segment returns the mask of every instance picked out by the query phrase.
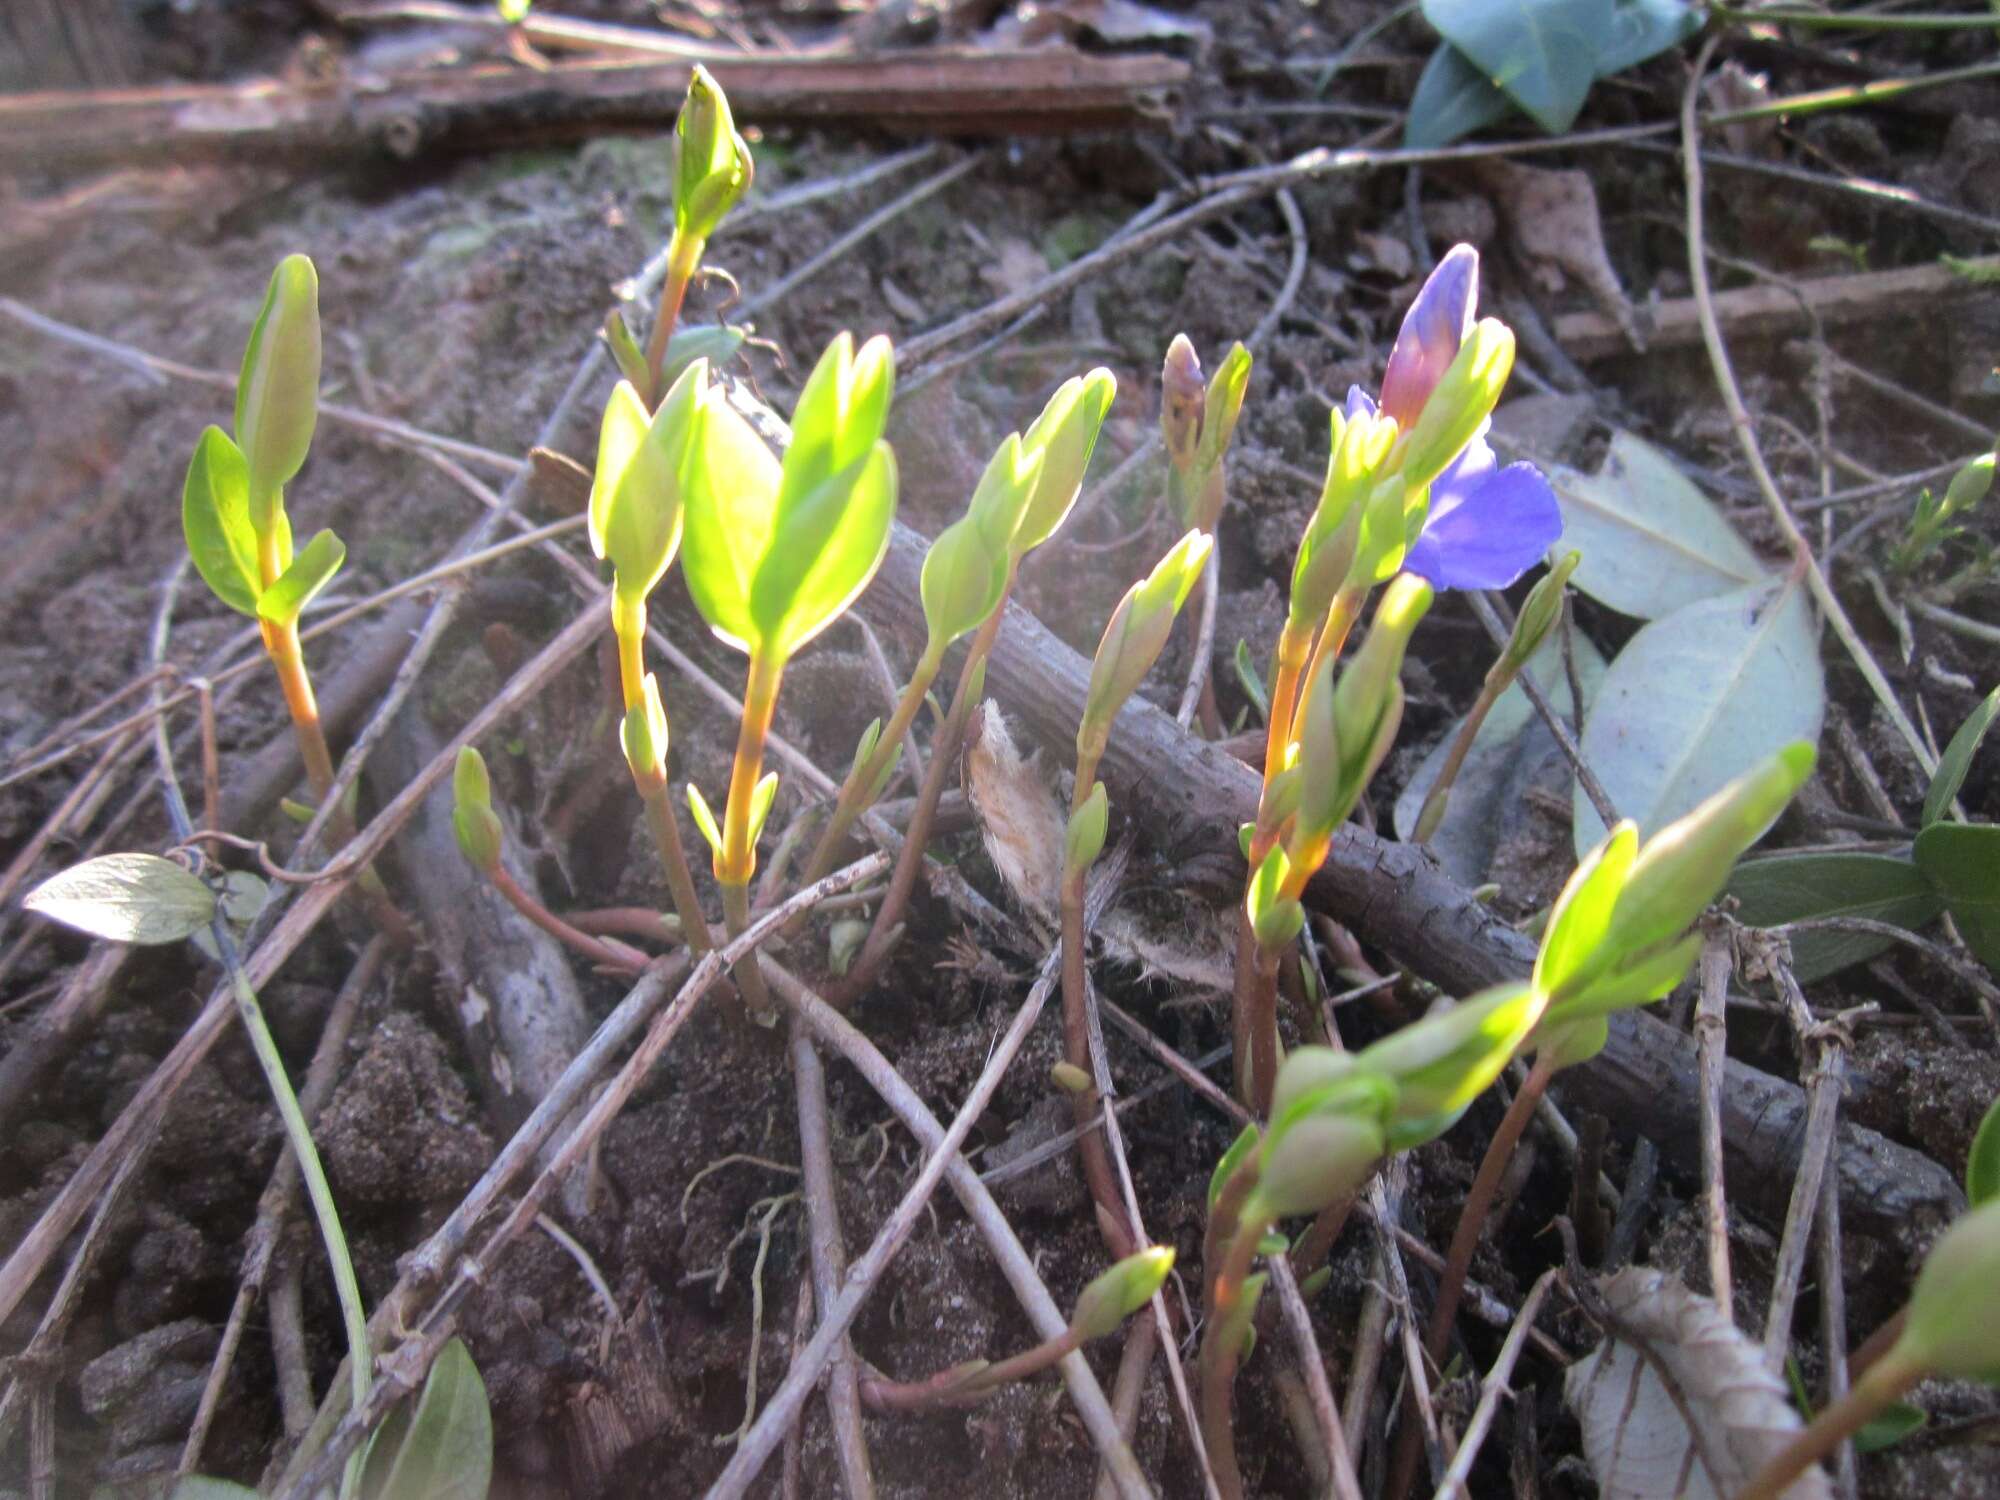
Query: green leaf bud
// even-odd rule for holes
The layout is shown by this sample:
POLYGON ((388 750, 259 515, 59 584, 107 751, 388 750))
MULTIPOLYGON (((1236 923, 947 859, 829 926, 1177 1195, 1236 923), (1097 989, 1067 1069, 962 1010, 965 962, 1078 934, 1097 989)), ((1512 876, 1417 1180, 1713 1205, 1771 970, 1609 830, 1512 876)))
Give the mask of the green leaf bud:
POLYGON ((1552 1018, 1539 1029, 1532 1040, 1533 1047, 1558 1071, 1580 1065, 1601 1053, 1608 1040, 1608 1020, 1602 1014, 1559 1023, 1552 1018))
POLYGON ((1281 893, 1290 874, 1290 862, 1283 846, 1273 846, 1255 872, 1246 889, 1246 914, 1260 947, 1268 951, 1290 942, 1303 925, 1303 911, 1298 902, 1283 897, 1281 893))
POLYGON ((1365 1114, 1322 1109, 1313 1111, 1272 1132, 1266 1144, 1255 1197, 1261 1209, 1273 1218, 1315 1213, 1359 1188, 1388 1149, 1381 1123, 1365 1114))
POLYGON ((1428 488, 1408 491, 1399 476, 1392 474, 1375 482, 1369 489, 1368 498, 1357 506, 1361 518, 1354 560, 1349 569, 1345 587, 1364 591, 1393 577, 1402 566, 1413 530, 1419 531, 1428 507, 1428 488))
POLYGON ((1503 984, 1402 1028, 1363 1050, 1356 1058, 1357 1068, 1376 1071, 1391 1078, 1399 1088, 1389 1140, 1396 1149, 1406 1149, 1444 1132, 1497 1077, 1527 1039, 1541 1013, 1541 1002, 1528 983, 1503 984))
POLYGON ((1247 1361, 1254 1351, 1257 1336, 1255 1317, 1258 1305, 1269 1278, 1267 1272, 1258 1272, 1244 1279, 1238 1299, 1225 1316, 1221 1327, 1215 1333, 1219 1348, 1234 1349, 1239 1363, 1247 1361))
POLYGON ((1488 420, 1510 374, 1515 352, 1515 336, 1505 324, 1490 318, 1478 321, 1411 426, 1403 452, 1402 475, 1410 490, 1428 486, 1462 451, 1488 420))
MULTIPOLYGON (((1304 533, 1294 569, 1289 618, 1297 625, 1316 624, 1325 614, 1341 584, 1350 578, 1363 543, 1370 498, 1377 486, 1377 473, 1393 446, 1398 427, 1393 419, 1360 411, 1350 420, 1338 409, 1331 411, 1329 458, 1321 495, 1304 533)), ((1399 490, 1385 500, 1373 532, 1401 525, 1402 498, 1399 490)))
POLYGON ((1364 643, 1327 694, 1323 683, 1314 681, 1300 711, 1314 721, 1297 726, 1314 734, 1315 755, 1333 755, 1329 763, 1311 761, 1302 744, 1300 766, 1310 788, 1301 792, 1301 813, 1294 851, 1295 859, 1332 832, 1358 801, 1393 743, 1401 718, 1404 696, 1399 677, 1410 635, 1431 604, 1434 591, 1426 581, 1408 574, 1398 576, 1383 595, 1364 643), (1304 815, 1309 799, 1313 808, 1311 823, 1304 815))
POLYGON ((1309 1299, 1314 1296, 1330 1282, 1333 1268, 1329 1265, 1323 1265, 1299 1281, 1299 1289, 1302 1297, 1309 1299))
POLYGON ((697 408, 706 389, 707 364, 699 360, 688 367, 653 414, 648 415, 635 387, 621 381, 607 409, 600 440, 600 474, 594 477, 590 516, 593 546, 615 566, 615 591, 629 608, 642 604, 672 561, 682 538, 684 516, 682 475, 689 461, 697 408), (605 474, 607 455, 614 469, 605 474))
POLYGON ((1518 613, 1513 631, 1496 667, 1510 678, 1522 671, 1561 615, 1564 590, 1568 579, 1580 562, 1580 553, 1572 549, 1560 559, 1531 588, 1518 613))
POLYGON ((182 513, 184 537, 192 559, 205 582, 225 605, 238 612, 256 618, 258 597, 262 589, 257 536, 249 511, 248 467, 242 453, 220 427, 211 425, 202 433, 184 480, 182 513))
POLYGON ((706 242, 752 184, 755 166, 748 148, 734 126, 731 110, 724 92, 705 68, 698 64, 693 68, 687 92, 674 129, 676 157, 675 236, 685 241, 706 242))
POLYGON ((482 756, 470 745, 460 750, 454 769, 452 823, 457 842, 468 861, 481 870, 493 869, 500 860, 504 837, 503 827, 491 804, 489 773, 482 756))
POLYGON ((1948 485, 1945 497, 1937 516, 1938 522, 1945 522, 1980 503, 1992 489, 1995 477, 1996 457, 1992 451, 1977 456, 1957 471, 1948 485))
POLYGON ((1088 870, 1100 855, 1106 837, 1108 822, 1108 796, 1103 781, 1093 782, 1090 793, 1073 810, 1067 825, 1065 839, 1065 875, 1076 875, 1088 870))
POLYGON ((779 783, 778 772, 772 771, 764 774, 753 788, 748 811, 749 842, 753 847, 760 838, 775 798, 779 783))
POLYGON ((1206 379, 1193 344, 1184 333, 1174 335, 1164 360, 1162 378, 1162 435, 1172 467, 1185 472, 1193 470, 1199 449, 1206 398, 1206 379))
POLYGON ((1212 550, 1212 539, 1203 532, 1189 531, 1165 555, 1146 578, 1131 587, 1115 609, 1100 642, 1094 661, 1078 736, 1079 757, 1101 753, 1114 719, 1151 669, 1171 633, 1175 617, 1201 573, 1212 550))
POLYGON ((847 917, 836 921, 830 925, 828 933, 828 969, 835 977, 845 977, 865 943, 871 924, 863 918, 847 917))
POLYGON ((280 576, 258 595, 257 612, 260 618, 280 626, 294 624, 312 598, 330 582, 345 561, 345 546, 331 530, 320 530, 291 562, 280 576))
POLYGON ((1227 1182, 1258 1149, 1262 1138, 1259 1128, 1254 1122, 1245 1124, 1231 1145, 1219 1160, 1211 1175, 1207 1190, 1206 1207, 1212 1212, 1227 1182))
POLYGON ((621 724, 621 742, 629 768, 637 784, 643 787, 663 787, 666 777, 665 763, 669 745, 669 729, 655 674, 649 672, 643 677, 643 699, 630 705, 621 724))
POLYGON ((1051 1065, 1050 1074, 1051 1080, 1059 1090, 1068 1095, 1085 1095, 1091 1093, 1095 1086, 1090 1074, 1079 1067, 1062 1059, 1051 1065))
POLYGON ((1197 461, 1201 469, 1212 470, 1224 460, 1239 419, 1253 363, 1252 355, 1244 344, 1236 342, 1207 384, 1197 461))
POLYGON ((1070 1329, 1080 1340, 1090 1340, 1113 1333, 1131 1315, 1147 1304, 1163 1285, 1174 1264, 1175 1252, 1169 1247, 1153 1246, 1126 1257, 1092 1280, 1079 1296, 1070 1323, 1070 1329))
POLYGON ((1116 381, 1110 370, 1100 367, 1081 377, 1072 377, 1059 388, 1021 440, 1025 450, 1042 454, 1042 465, 1033 492, 1010 544, 1015 561, 1044 542, 1060 528, 1074 506, 1103 423, 1116 394, 1116 381))
POLYGON ((260 536, 270 529, 280 506, 280 491, 302 468, 315 430, 321 362, 321 335, 317 301, 318 278, 312 261, 301 253, 287 256, 275 269, 243 357, 236 394, 234 420, 236 440, 247 461, 251 520, 260 536))
POLYGON ((1611 967, 1549 1007, 1546 1025, 1553 1026, 1642 1005, 1665 997, 1686 977, 1700 953, 1704 941, 1699 934, 1691 934, 1679 942, 1645 952, 1611 967))
POLYGON ((1634 956, 1680 935, 1719 893, 1740 855, 1774 822, 1812 771, 1816 756, 1814 745, 1801 740, 1782 749, 1646 841, 1631 868, 1615 908, 1606 940, 1617 953, 1634 956))
POLYGON ((1932 1249, 1919 1274, 1908 1305, 1906 1327, 1887 1358, 1911 1361, 1927 1370, 1952 1377, 2000 1384, 2000 1297, 1994 1294, 2000 1283, 2000 1200, 1989 1200, 1971 1210, 1951 1226, 1932 1249))
POLYGON ((1286 1053, 1274 1084, 1271 1115, 1274 1120, 1284 1118, 1300 1099, 1347 1080, 1354 1072, 1356 1053, 1308 1043, 1286 1053))
POLYGON ((1349 787, 1341 765, 1341 739, 1334 684, 1335 661, 1329 652, 1308 685, 1298 710, 1296 765, 1291 769, 1299 782, 1291 843, 1294 855, 1323 843, 1351 812, 1355 802, 1345 795, 1349 787))
POLYGON ((919 582, 928 633, 928 652, 940 652, 950 643, 978 628, 1002 602, 1011 574, 1010 548, 1028 502, 1032 499, 1044 460, 1043 450, 1027 450, 1019 434, 1010 434, 993 456, 979 482, 966 514, 941 532, 926 553, 919 582))

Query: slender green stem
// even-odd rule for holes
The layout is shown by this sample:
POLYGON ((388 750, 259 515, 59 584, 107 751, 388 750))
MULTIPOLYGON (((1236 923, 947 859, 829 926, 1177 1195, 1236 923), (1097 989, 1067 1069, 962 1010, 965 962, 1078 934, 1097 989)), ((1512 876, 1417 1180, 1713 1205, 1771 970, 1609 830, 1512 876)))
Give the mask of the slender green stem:
MULTIPOLYGON (((761 778, 764 747, 773 719, 784 666, 783 659, 766 652, 752 651, 725 812, 721 847, 714 856, 715 875, 722 889, 726 925, 732 938, 741 934, 750 921, 749 883, 755 872, 755 830, 752 819, 757 787, 761 778)), ((761 1021, 775 1018, 776 1011, 753 953, 738 964, 733 972, 749 1010, 761 1021)))
MULTIPOLYGON (((365 1309, 346 1240, 318 1152, 256 995, 239 963, 229 965, 238 1012, 277 1108, 311 1203, 331 1269, 348 1345, 352 1409, 359 1410, 365 1405, 372 1381, 373 1363, 365 1309)), ((349 1484, 358 1475, 359 1453, 349 1462, 349 1484)))
POLYGON ((1422 808, 1412 841, 1420 845, 1428 842, 1445 816, 1452 787, 1479 731, 1495 703, 1515 674, 1501 671, 1497 664, 1487 675, 1479 695, 1464 720, 1422 808))
POLYGON ((1897 14, 1819 11, 1777 8, 1753 8, 1711 3, 1710 10, 1719 20, 1746 25, 1790 25, 1809 29, 1935 31, 1996 28, 2000 23, 1992 14, 1897 14))
POLYGON ((871 793, 910 728, 942 663, 943 647, 927 647, 866 762, 854 766, 840 790, 835 807, 807 863, 801 885, 811 885, 831 869, 842 839, 871 802, 871 793))
POLYGON ((1768 1463, 1739 1494, 1736 1500, 1777 1500, 1803 1472, 1829 1454, 1887 1406, 1901 1397, 1927 1373, 1923 1366, 1892 1351, 1869 1367, 1845 1395, 1825 1410, 1768 1463))

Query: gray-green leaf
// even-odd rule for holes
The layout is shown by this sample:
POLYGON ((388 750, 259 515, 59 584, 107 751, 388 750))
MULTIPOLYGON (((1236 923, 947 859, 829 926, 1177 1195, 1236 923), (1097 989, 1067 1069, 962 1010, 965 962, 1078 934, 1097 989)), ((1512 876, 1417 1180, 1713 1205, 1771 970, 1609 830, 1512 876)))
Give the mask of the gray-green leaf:
POLYGON ((1966 1176, 1968 1206, 1975 1208, 2000 1195, 2000 1098, 1996 1098, 1986 1112, 1976 1133, 1967 1161, 1966 1176))
POLYGON ((1656 619, 1693 602, 1726 593, 1764 578, 1764 568, 1731 526, 1666 454, 1627 432, 1615 432, 1601 468, 1592 476, 1559 466, 1548 473, 1564 519, 1563 546, 1580 551, 1583 558, 1571 580, 1575 587, 1619 612, 1645 619, 1656 619))
MULTIPOLYGON (((1907 859, 1868 853, 1791 854, 1745 862, 1733 873, 1726 892, 1739 901, 1738 918, 1750 926, 1770 927, 1801 920, 1830 917, 1861 917, 1913 930, 1929 924, 1943 908, 1943 901, 1922 873, 1907 859)), ((1795 933, 1790 941, 1795 977, 1808 983, 1871 957, 1894 944, 1894 938, 1867 933, 1826 930, 1795 933)))
MULTIPOLYGON (((1804 590, 1795 582, 1761 585, 1691 604, 1642 629, 1611 664, 1586 720, 1580 748, 1622 817, 1632 818, 1648 836, 1794 740, 1817 741, 1824 707, 1824 687, 1816 627, 1804 590)), ((1575 846, 1580 856, 1600 841, 1606 831, 1580 786, 1573 800, 1575 846)))
POLYGON ((22 907, 88 934, 113 941, 149 945, 181 941, 213 919, 217 901, 207 885, 177 863, 160 856, 140 853, 122 853, 97 857, 52 876, 22 899, 22 907))
POLYGON ((462 1341, 454 1338, 439 1352, 413 1414, 404 1421, 385 1422, 370 1447, 360 1487, 364 1500, 484 1500, 491 1481, 493 1436, 490 1408, 483 1380, 462 1341))

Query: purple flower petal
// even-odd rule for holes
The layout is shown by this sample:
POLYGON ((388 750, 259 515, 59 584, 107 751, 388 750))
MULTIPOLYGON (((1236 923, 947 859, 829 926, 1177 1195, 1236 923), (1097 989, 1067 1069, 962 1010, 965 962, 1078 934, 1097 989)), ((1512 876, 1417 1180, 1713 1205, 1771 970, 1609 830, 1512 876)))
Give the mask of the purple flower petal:
POLYGON ((1414 424, 1430 395, 1457 354, 1475 319, 1479 255, 1469 244, 1456 245, 1435 267, 1404 317, 1388 362, 1381 389, 1381 407, 1406 431, 1414 424))
POLYGON ((1485 442, 1479 440, 1434 484, 1424 530, 1407 555, 1404 566, 1441 589, 1505 588, 1543 557, 1561 534, 1563 517, 1546 478, 1531 463, 1519 462, 1496 469, 1485 442))
POLYGON ((1377 409, 1374 401, 1361 386, 1355 384, 1350 386, 1343 413, 1345 420, 1352 421, 1358 415, 1375 416, 1377 409))

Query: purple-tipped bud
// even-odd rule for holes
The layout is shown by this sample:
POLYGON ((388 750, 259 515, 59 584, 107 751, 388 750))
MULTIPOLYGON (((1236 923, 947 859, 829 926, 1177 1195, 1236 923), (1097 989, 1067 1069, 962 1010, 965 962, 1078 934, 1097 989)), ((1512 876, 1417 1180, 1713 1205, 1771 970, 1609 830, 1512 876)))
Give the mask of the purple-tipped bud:
POLYGON ((1381 409, 1406 429, 1415 422, 1434 388, 1454 359, 1475 318, 1479 261, 1477 250, 1462 243, 1449 251, 1428 277, 1405 316, 1389 358, 1381 390, 1381 409))
POLYGON ((1172 463, 1177 469, 1186 470, 1194 463, 1199 445, 1206 401, 1207 384, 1198 355, 1186 334, 1177 334, 1171 342, 1163 365, 1162 406, 1162 434, 1172 463))

